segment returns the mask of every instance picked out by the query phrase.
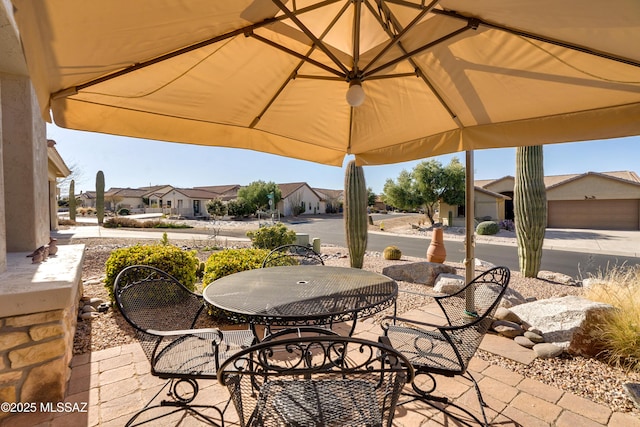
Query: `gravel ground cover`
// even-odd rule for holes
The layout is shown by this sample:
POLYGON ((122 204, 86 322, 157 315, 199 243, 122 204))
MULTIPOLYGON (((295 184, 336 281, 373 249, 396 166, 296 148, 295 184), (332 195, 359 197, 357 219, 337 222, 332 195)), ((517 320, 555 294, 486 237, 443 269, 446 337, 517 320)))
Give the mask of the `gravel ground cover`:
MULTIPOLYGON (((623 371, 593 359, 565 355, 555 359, 536 359, 529 367, 489 353, 479 351, 477 356, 491 363, 518 372, 524 376, 573 393, 620 412, 631 412, 640 417, 640 412, 625 395, 622 385, 627 382, 640 383, 640 373, 623 371)), ((74 355, 135 342, 133 331, 118 312, 111 310, 90 320, 79 320, 74 341, 74 355)), ((105 261, 113 249, 136 244, 148 244, 154 242, 149 240, 96 238, 92 239, 71 239, 70 243, 81 243, 86 245, 83 269, 84 296, 108 299, 108 294, 103 285, 105 261)), ((519 292, 526 298, 532 297, 540 299, 556 296, 581 295, 582 288, 563 284, 549 279, 544 280, 521 277, 518 272, 512 272, 510 287, 519 292)), ((398 261, 385 261, 380 252, 366 252, 364 269, 381 272, 384 267, 393 263, 424 261, 424 259, 405 257, 398 261)), ((323 245, 322 250, 327 265, 349 266, 348 251, 344 248, 323 245)), ((170 243, 188 249, 194 249, 203 262, 211 253, 211 240, 200 240, 170 241, 170 243)), ((428 298, 407 297, 401 293, 398 300, 398 313, 427 304, 428 298)), ((424 286, 400 281, 398 288, 416 291, 424 290, 424 286)), ((374 316, 374 320, 378 321, 389 313, 389 309, 374 316)), ((464 275, 463 265, 450 264, 458 269, 459 274, 464 275)), ((209 326, 221 326, 212 321, 209 326)), ((239 242, 238 246, 247 245, 239 242)))

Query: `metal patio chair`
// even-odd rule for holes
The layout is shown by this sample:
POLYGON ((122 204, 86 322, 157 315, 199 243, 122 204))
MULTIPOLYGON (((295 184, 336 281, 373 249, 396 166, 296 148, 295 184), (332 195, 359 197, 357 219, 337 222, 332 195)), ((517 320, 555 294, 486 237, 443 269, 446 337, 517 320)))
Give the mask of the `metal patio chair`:
POLYGON ((272 250, 265 258, 262 264, 262 268, 277 266, 294 265, 324 265, 324 262, 321 256, 311 248, 306 246, 300 245, 290 244, 280 246, 272 250))
POLYGON ((396 315, 388 317, 392 322, 383 325, 384 333, 382 340, 406 356, 415 370, 416 378, 429 377, 423 384, 417 381, 412 382, 413 393, 408 394, 412 400, 437 401, 450 404, 470 413, 451 402, 445 397, 435 396, 431 393, 436 390, 436 374, 450 377, 463 376, 473 383, 480 404, 484 425, 488 425, 484 409, 486 405, 477 382, 467 370, 470 361, 488 330, 493 320, 493 316, 510 280, 510 271, 505 267, 495 267, 479 275, 458 292, 444 296, 433 296, 444 314, 447 324, 443 326, 402 318, 396 315))
POLYGON ((338 336, 299 337, 266 341, 238 353, 228 360, 221 366, 218 376, 220 383, 228 388, 242 427, 261 426, 390 426, 397 401, 403 386, 413 378, 413 369, 405 356, 383 344, 350 337, 338 336))
POLYGON ((155 408, 168 407, 172 409, 150 419, 140 418, 139 425, 183 410, 212 425, 224 425, 223 410, 211 405, 192 405, 199 391, 198 380, 207 379, 216 379, 219 366, 232 355, 254 343, 255 335, 249 330, 235 330, 225 331, 214 328, 194 329, 201 314, 205 313, 202 296, 190 291, 175 278, 163 271, 151 266, 136 265, 124 268, 115 279, 114 290, 116 304, 126 321, 134 327, 138 339, 151 365, 151 374, 168 381, 146 405, 128 421, 127 426, 134 425, 141 415, 155 408), (207 408, 212 409, 219 418, 220 422, 201 411, 207 408), (154 404, 161 392, 168 388, 168 398, 154 404))

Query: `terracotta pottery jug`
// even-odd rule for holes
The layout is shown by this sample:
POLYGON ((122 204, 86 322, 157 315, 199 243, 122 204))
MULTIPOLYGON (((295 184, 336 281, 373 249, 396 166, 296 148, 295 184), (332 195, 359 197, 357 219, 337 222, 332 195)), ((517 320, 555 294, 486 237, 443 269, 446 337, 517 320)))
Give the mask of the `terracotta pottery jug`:
POLYGON ((426 256, 428 262, 441 263, 445 262, 446 256, 446 250, 444 246, 443 235, 443 229, 439 227, 433 229, 433 233, 431 243, 427 251, 426 256))

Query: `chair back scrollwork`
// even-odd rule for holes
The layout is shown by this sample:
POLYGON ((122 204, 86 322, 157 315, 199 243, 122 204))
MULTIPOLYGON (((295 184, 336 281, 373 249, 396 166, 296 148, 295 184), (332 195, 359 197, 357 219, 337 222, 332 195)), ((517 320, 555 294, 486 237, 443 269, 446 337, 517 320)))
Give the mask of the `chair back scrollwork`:
POLYGON ((222 365, 218 374, 219 381, 228 388, 239 415, 242 426, 301 425, 390 425, 398 398, 403 386, 413 378, 413 370, 408 360, 390 347, 379 343, 343 336, 305 336, 297 338, 278 339, 261 343, 237 354, 222 365))

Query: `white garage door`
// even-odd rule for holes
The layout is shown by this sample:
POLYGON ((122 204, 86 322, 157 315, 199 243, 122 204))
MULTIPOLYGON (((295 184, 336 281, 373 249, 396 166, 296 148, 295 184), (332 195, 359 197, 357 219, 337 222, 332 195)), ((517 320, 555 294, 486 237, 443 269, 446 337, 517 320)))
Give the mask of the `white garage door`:
POLYGON ((578 200, 574 201, 548 201, 548 227, 555 228, 579 228, 631 230, 640 230, 640 200, 578 200))

